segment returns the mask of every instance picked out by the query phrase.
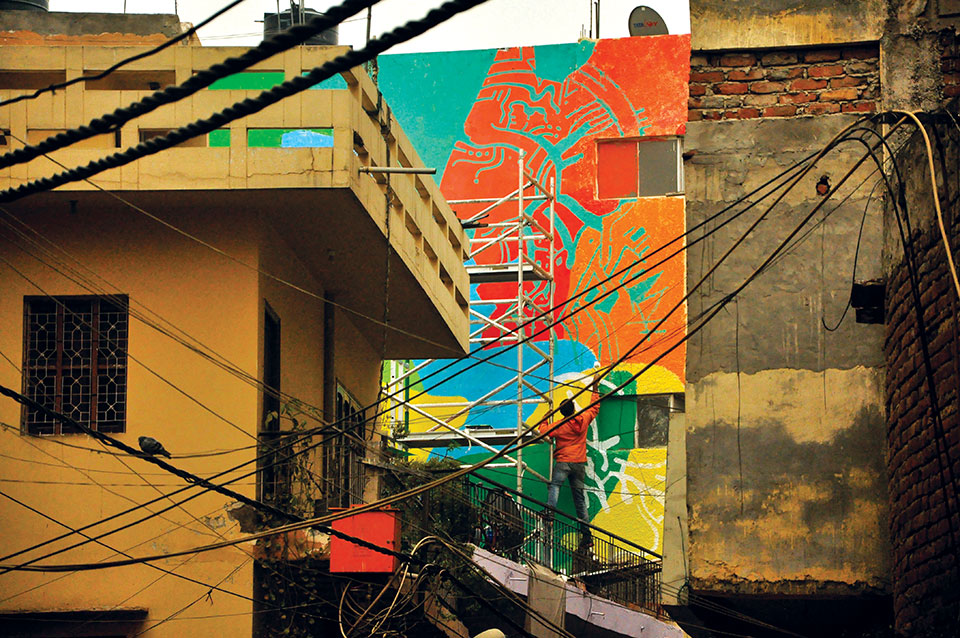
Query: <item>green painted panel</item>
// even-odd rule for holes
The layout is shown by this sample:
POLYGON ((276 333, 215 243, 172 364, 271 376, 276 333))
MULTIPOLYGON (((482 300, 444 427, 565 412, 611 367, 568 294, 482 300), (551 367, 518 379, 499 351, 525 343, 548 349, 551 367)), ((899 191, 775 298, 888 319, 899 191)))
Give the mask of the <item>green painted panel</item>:
MULTIPOLYGON (((210 85, 209 90, 267 90, 284 81, 284 72, 242 72, 221 79, 210 85)), ((342 90, 348 88, 345 80, 338 74, 314 86, 310 90, 342 90)))
POLYGON ((267 128, 263 129, 248 129, 247 143, 248 147, 267 147, 271 148, 292 147, 332 147, 333 130, 329 128, 319 129, 280 129, 267 128), (303 140, 304 135, 315 140, 311 142, 303 140))
POLYGON ((208 147, 230 147, 231 133, 230 129, 219 129, 210 132, 208 135, 208 147))

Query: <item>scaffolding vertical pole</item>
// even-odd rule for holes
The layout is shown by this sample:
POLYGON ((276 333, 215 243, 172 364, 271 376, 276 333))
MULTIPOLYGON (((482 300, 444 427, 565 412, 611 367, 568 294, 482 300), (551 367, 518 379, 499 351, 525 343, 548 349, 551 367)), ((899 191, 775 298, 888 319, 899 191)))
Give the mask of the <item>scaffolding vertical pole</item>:
MULTIPOLYGON (((548 270, 549 278, 548 285, 549 289, 548 302, 548 308, 553 310, 555 303, 555 264, 556 256, 555 241, 556 237, 555 224, 555 213, 556 191, 555 177, 551 177, 548 182, 549 222, 548 226, 549 236, 549 266, 548 270)), ((549 367, 547 392, 548 400, 548 414, 552 414, 554 407, 555 377, 555 357, 556 331, 552 326, 548 333, 548 341, 549 367)), ((553 455, 548 453, 548 476, 552 478, 553 464, 553 455)), ((548 326, 552 321, 553 317, 559 314, 554 311, 553 315, 547 318, 548 326)))
MULTIPOLYGON (((517 227, 518 241, 518 284, 517 313, 517 336, 518 340, 517 361, 517 437, 523 433, 523 340, 526 332, 523 327, 525 299, 524 294, 524 261, 525 246, 523 229, 525 221, 524 216, 524 165, 525 153, 521 148, 518 159, 518 213, 517 227)), ((521 448, 517 453, 517 489, 522 492, 522 483, 523 465, 521 448)))

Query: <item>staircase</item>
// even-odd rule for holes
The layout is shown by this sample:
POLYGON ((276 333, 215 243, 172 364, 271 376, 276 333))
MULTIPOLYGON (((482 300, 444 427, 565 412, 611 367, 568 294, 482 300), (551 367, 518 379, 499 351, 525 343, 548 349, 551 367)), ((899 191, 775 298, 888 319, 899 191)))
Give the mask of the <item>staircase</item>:
POLYGON ((584 584, 589 592, 629 607, 637 608, 660 617, 660 578, 662 559, 660 555, 617 535, 570 516, 516 490, 479 475, 473 475, 462 485, 474 511, 474 543, 490 552, 517 563, 535 561, 584 584))

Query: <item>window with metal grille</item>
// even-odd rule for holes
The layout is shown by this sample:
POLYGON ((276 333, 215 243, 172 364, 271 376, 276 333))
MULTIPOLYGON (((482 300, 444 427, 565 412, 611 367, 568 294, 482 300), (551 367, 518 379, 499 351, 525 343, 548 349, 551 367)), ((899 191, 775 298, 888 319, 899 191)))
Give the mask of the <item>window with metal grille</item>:
POLYGON ((326 435, 323 444, 323 469, 326 509, 345 507, 363 502, 365 442, 365 415, 358 402, 341 387, 337 386, 336 407, 337 424, 333 429, 333 433, 326 435))
POLYGON ((290 450, 285 447, 285 442, 290 435, 281 431, 281 403, 280 398, 281 386, 281 325, 280 318, 269 305, 265 303, 263 329, 263 378, 265 386, 263 393, 262 426, 259 433, 260 447, 259 461, 260 465, 259 484, 260 500, 279 506, 291 495, 291 461, 289 457, 290 450))
MULTIPOLYGON (((41 404, 95 430, 113 433, 125 431, 127 368, 128 319, 128 302, 125 295, 106 298, 89 296, 85 297, 24 297, 24 361, 23 366, 24 394, 41 404)), ((80 431, 35 410, 24 407, 22 411, 22 427, 25 432, 35 435, 51 435, 72 433, 80 431)))

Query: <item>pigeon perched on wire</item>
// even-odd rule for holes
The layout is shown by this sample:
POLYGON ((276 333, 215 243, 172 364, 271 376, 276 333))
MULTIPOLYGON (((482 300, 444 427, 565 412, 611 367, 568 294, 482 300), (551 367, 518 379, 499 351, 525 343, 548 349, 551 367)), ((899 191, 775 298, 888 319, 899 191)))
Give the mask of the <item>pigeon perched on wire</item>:
POLYGON ((141 450, 147 454, 154 455, 164 456, 168 458, 172 458, 170 453, 166 450, 160 442, 148 436, 140 436, 138 440, 141 450))

